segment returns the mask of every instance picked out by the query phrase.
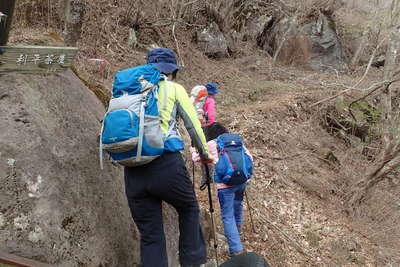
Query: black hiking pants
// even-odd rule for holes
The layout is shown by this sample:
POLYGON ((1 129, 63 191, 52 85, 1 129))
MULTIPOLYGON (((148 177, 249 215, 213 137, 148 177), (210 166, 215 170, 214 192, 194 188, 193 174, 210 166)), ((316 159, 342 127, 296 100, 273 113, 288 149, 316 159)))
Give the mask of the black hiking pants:
POLYGON ((199 208, 192 184, 183 159, 179 152, 170 153, 166 152, 161 156, 148 164, 136 167, 125 167, 125 187, 129 205, 133 219, 139 230, 141 237, 141 260, 144 267, 167 267, 168 263, 165 238, 163 226, 162 207, 162 201, 169 203, 175 208, 179 216, 179 228, 180 232, 179 241, 179 258, 182 266, 195 265, 199 265, 206 262, 206 249, 199 221, 199 208))

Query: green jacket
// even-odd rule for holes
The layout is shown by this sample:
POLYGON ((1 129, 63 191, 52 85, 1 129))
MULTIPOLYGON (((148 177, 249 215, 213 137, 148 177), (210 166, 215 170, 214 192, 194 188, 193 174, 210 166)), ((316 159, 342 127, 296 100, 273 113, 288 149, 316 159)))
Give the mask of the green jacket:
POLYGON ((159 85, 160 87, 158 95, 162 130, 165 136, 165 141, 164 143, 166 151, 174 152, 182 150, 185 148, 184 143, 179 133, 178 120, 180 116, 183 119, 184 125, 188 132, 191 138, 193 143, 198 150, 202 158, 207 159, 209 158, 209 152, 205 137, 196 111, 184 87, 177 83, 170 81, 161 81, 159 85))

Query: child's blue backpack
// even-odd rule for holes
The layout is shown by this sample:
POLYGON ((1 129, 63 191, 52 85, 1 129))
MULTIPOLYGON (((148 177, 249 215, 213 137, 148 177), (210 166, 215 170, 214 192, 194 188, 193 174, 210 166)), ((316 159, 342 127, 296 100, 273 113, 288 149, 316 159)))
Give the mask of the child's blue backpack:
POLYGON ((250 179, 253 172, 253 163, 249 155, 245 151, 244 145, 242 139, 239 134, 224 133, 216 139, 219 155, 219 159, 215 166, 215 176, 214 178, 215 182, 224 183, 228 185, 237 185, 245 183, 249 179, 250 179))
POLYGON ((158 104, 159 81, 165 77, 156 69, 155 65, 143 65, 121 71, 116 74, 113 86, 112 98, 110 101, 108 109, 104 117, 100 138, 100 160, 102 168, 102 151, 105 149, 114 161, 124 166, 136 166, 148 163, 162 154, 164 150, 164 139, 161 128, 160 121, 160 112, 158 104))

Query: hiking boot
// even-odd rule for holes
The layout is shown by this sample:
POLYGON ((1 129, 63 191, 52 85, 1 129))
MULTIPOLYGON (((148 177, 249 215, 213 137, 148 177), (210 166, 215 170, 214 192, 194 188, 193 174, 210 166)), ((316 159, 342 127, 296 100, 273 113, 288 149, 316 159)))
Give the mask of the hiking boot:
POLYGON ((217 267, 216 261, 215 263, 213 260, 209 260, 208 262, 207 260, 207 263, 199 265, 195 265, 183 266, 181 267, 217 267))
POLYGON ((203 267, 207 266, 204 264, 200 264, 202 265, 186 265, 188 266, 184 265, 186 266, 180 266, 183 267, 203 267))
POLYGON ((234 257, 239 255, 243 253, 243 251, 239 251, 237 252, 229 253, 229 257, 233 258, 234 257))

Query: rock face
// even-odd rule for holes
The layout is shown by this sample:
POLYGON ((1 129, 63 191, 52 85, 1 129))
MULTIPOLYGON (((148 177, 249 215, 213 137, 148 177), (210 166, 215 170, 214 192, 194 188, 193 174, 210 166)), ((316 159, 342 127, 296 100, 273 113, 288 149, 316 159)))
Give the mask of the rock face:
POLYGON ((325 15, 320 14, 319 18, 315 21, 305 25, 302 27, 302 31, 305 35, 311 42, 311 47, 309 61, 308 63, 311 68, 315 70, 327 70, 331 69, 341 71, 345 70, 345 62, 343 53, 342 46, 338 38, 335 29, 331 26, 333 26, 325 15))
POLYGON ((197 42, 201 50, 208 56, 220 58, 228 56, 228 43, 224 35, 220 30, 217 24, 214 22, 207 27, 197 33, 197 42))
MULTIPOLYGON (((243 38, 244 41, 251 40, 256 40, 260 38, 263 34, 271 25, 270 25, 273 20, 273 16, 262 15, 259 17, 251 18, 247 21, 246 22, 246 29, 243 38)), ((258 44, 261 46, 263 45, 258 44)))
MULTIPOLYGON (((135 266, 139 261, 139 236, 132 222, 123 187, 123 176, 121 168, 106 163, 104 171, 99 169, 97 140, 104 109, 100 102, 71 72, 61 74, 37 75, 7 74, 0 77, 0 250, 14 254, 60 266, 135 266)), ((170 215, 165 219, 171 265, 176 263, 177 253, 177 230, 175 217, 170 215)))
POLYGON ((277 23, 272 30, 271 35, 273 36, 271 44, 272 49, 275 53, 281 47, 277 58, 281 61, 291 64, 302 64, 314 70, 327 70, 342 71, 346 70, 346 64, 343 53, 342 46, 338 38, 333 25, 327 17, 321 13, 319 16, 307 23, 300 24, 296 19, 284 19, 277 23))

